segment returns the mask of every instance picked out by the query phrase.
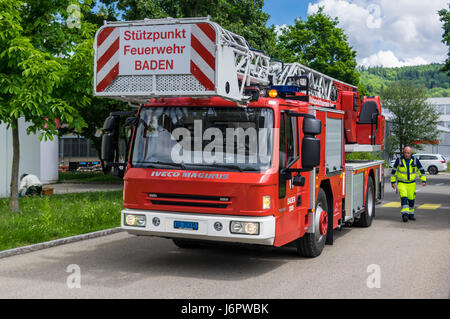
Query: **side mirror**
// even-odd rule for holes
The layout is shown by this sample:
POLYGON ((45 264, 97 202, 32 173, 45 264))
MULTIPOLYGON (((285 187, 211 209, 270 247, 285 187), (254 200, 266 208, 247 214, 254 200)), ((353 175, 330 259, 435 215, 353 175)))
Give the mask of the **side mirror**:
POLYGON ((295 169, 285 168, 280 171, 280 174, 281 180, 285 181, 288 180, 292 179, 292 182, 294 186, 304 186, 305 184, 305 177, 300 175, 301 172, 306 170, 300 169, 295 169), (294 176, 292 176, 292 173, 294 173, 297 172, 298 174, 294 176))
POLYGON ((305 117, 303 121, 303 133, 306 135, 316 135, 321 133, 321 121, 315 118, 307 117, 305 117))
POLYGON ((117 142, 119 131, 119 118, 114 116, 110 116, 105 120, 103 128, 105 132, 102 137, 102 143, 101 156, 104 162, 108 163, 109 162, 114 162, 115 158, 115 150, 117 142))
MULTIPOLYGON (((301 172, 311 171, 312 169, 320 164, 320 140, 314 136, 320 134, 322 125, 321 121, 315 118, 313 115, 309 114, 292 112, 293 111, 287 111, 286 114, 293 117, 303 117, 303 129, 304 137, 302 141, 301 152, 302 169, 298 170, 301 172)), ((297 170, 288 168, 282 169, 280 173, 282 178, 289 179, 292 177, 290 173, 297 170)), ((300 176, 298 180, 299 186, 302 182, 300 176)))
POLYGON ((294 186, 304 186, 305 184, 305 177, 300 175, 297 175, 293 177, 293 181, 292 182, 294 186))
POLYGON ((311 170, 320 164, 320 140, 313 136, 304 136, 302 143, 302 166, 304 170, 311 170))
POLYGON ((314 136, 321 133, 321 121, 315 118, 311 117, 305 117, 303 121, 303 129, 304 137, 302 141, 302 164, 303 170, 311 170, 320 164, 320 140, 314 136))
POLYGON ((103 161, 108 162, 114 162, 115 158, 115 143, 116 137, 115 139, 115 134, 111 132, 105 132, 102 138, 102 146, 101 153, 103 161))
POLYGON ((107 117, 104 123, 103 129, 106 131, 113 131, 118 130, 119 126, 119 117, 110 115, 110 116, 107 117))

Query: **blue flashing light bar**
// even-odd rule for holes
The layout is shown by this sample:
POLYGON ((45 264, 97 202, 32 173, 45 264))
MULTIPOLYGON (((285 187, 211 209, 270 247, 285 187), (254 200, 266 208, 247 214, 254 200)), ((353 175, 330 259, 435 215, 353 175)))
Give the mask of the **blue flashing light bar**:
POLYGON ((270 89, 276 90, 279 94, 294 94, 302 91, 301 87, 292 85, 273 85, 275 86, 271 86, 270 89))

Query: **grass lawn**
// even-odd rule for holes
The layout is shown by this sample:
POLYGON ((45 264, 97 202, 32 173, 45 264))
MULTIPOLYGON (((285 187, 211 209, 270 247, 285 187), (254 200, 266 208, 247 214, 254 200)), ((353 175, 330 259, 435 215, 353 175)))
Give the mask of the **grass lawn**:
POLYGON ((111 175, 106 175, 101 172, 59 172, 58 177, 58 182, 62 182, 85 183, 123 183, 123 179, 115 177, 111 175))
POLYGON ((37 197, 25 197, 19 199, 20 213, 10 213, 9 208, 9 199, 0 199, 0 251, 13 248, 86 233, 120 226, 120 212, 123 204, 122 191, 112 191, 108 192, 100 192, 78 193, 37 197))

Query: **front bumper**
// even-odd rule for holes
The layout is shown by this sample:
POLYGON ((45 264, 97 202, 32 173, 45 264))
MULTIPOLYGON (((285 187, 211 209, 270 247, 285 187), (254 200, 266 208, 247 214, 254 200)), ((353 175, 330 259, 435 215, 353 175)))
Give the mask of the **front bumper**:
POLYGON ((162 211, 149 211, 145 210, 123 209, 121 215, 121 227, 129 233, 136 235, 153 236, 171 238, 179 238, 218 241, 267 245, 273 245, 275 234, 275 216, 263 216, 259 217, 249 216, 220 215, 210 214, 198 214, 174 212, 162 211), (235 234, 230 232, 230 225, 231 221, 259 222, 259 235, 235 234), (145 215, 146 219, 146 223, 145 227, 138 227, 125 225, 125 214, 134 214, 145 215), (174 221, 198 222, 198 230, 180 229, 174 228, 174 221), (214 228, 215 222, 220 222, 223 226, 220 232, 214 228), (160 222, 158 226, 153 225, 152 221, 154 217, 158 217, 160 222))

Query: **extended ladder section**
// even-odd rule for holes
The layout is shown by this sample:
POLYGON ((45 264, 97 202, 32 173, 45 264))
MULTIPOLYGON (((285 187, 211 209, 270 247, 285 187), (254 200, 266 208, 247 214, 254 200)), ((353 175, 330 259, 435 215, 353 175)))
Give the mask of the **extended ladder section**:
POLYGON ((183 96, 192 97, 200 97, 217 96, 243 104, 249 101, 250 96, 245 96, 245 86, 269 87, 271 85, 301 85, 301 79, 307 79, 307 85, 305 89, 309 95, 328 101, 337 101, 339 89, 345 86, 347 90, 357 89, 355 87, 311 69, 298 63, 285 64, 273 60, 262 52, 251 49, 245 38, 227 30, 206 18, 188 18, 178 19, 169 18, 165 19, 150 19, 122 22, 107 22, 97 31, 94 46, 95 52, 94 95, 113 98, 135 103, 146 103, 150 98, 183 96))
POLYGON ((244 95, 244 87, 250 85, 268 86, 272 69, 269 56, 251 49, 243 37, 224 29, 207 18, 195 18, 175 19, 164 19, 121 22, 107 22, 96 32, 95 45, 94 95, 112 98, 135 103, 146 103, 150 98, 182 96, 199 97, 217 96, 244 104, 249 98, 244 95))
POLYGON ((338 88, 345 88, 348 90, 358 89, 356 87, 331 77, 298 63, 287 63, 282 69, 275 78, 276 80, 276 85, 296 85, 302 87, 306 84, 301 82, 303 78, 308 80, 307 84, 308 94, 309 95, 326 100, 333 101, 337 101, 338 95, 338 88))

